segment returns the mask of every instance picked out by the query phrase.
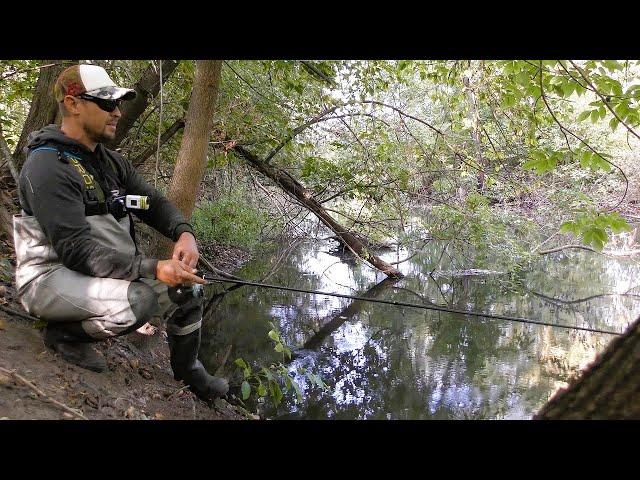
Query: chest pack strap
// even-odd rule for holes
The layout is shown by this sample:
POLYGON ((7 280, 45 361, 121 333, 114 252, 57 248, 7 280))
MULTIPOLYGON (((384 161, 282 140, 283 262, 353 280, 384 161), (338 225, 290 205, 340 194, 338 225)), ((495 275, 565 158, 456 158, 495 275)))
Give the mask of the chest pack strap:
POLYGON ((105 197, 104 191, 100 185, 81 163, 81 159, 69 152, 50 147, 40 147, 32 150, 32 153, 40 150, 53 151, 57 153, 60 160, 71 164, 78 172, 83 179, 87 196, 85 203, 85 216, 102 215, 109 213, 109 209, 105 197))

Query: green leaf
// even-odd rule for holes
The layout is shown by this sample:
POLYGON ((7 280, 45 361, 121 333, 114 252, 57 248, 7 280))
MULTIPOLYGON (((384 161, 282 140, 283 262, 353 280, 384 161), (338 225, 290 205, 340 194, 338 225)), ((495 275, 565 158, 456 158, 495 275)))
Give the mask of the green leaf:
POLYGON ((560 229, 560 233, 577 233, 577 227, 574 221, 567 221, 562 223, 560 229))
POLYGON ((274 341, 278 342, 279 340, 279 336, 275 330, 270 330, 268 333, 269 338, 270 338, 274 341))
POLYGON ((594 230, 594 234, 597 239, 604 243, 608 240, 608 236, 603 228, 597 228, 595 229, 594 230))
POLYGON ((275 406, 277 407, 280 403, 283 396, 281 389, 278 383, 274 381, 270 382, 269 383, 269 390, 275 406))
POLYGON ((277 343, 274 349, 275 351, 280 353, 283 352, 284 348, 282 344, 283 343, 277 343))
POLYGON ((262 370, 266 378, 270 381, 275 381, 275 378, 272 372, 268 369, 264 367, 262 367, 262 370))
POLYGON ((589 111, 585 111, 581 112, 577 119, 578 121, 582 121, 586 119, 591 113, 591 111, 587 110, 589 111))
POLYGON ((302 401, 302 396, 300 387, 298 383, 293 379, 291 379, 291 383, 296 393, 296 394, 298 401, 302 401))
POLYGON ((243 400, 247 400, 249 398, 251 389, 250 385, 247 381, 243 381, 241 388, 242 396, 243 400))
POLYGON ((610 70, 610 71, 623 70, 624 67, 617 61, 615 60, 604 60, 603 62, 606 68, 610 70))
POLYGON ((560 85, 564 83, 565 83, 565 79, 563 77, 557 76, 555 76, 551 78, 550 83, 552 85, 560 85))
POLYGON ((570 81, 570 82, 565 83, 561 86, 563 91, 564 97, 568 97, 574 92, 576 85, 575 83, 570 81))
POLYGON ((258 386, 257 393, 259 397, 263 397, 267 395, 267 390, 265 386, 262 383, 258 386))
POLYGON ((599 107, 598 111, 600 118, 605 118, 606 116, 606 108, 604 106, 600 106, 602 107, 599 107))
POLYGON ((615 131, 620 122, 619 121, 617 118, 614 117, 610 120, 609 125, 613 132, 614 131, 615 131))
POLYGON ((516 83, 522 86, 527 86, 531 81, 531 79, 528 73, 524 71, 521 71, 516 77, 516 83))
POLYGON ((245 361, 241 358, 238 358, 233 362, 241 368, 243 369, 247 369, 249 368, 245 361))

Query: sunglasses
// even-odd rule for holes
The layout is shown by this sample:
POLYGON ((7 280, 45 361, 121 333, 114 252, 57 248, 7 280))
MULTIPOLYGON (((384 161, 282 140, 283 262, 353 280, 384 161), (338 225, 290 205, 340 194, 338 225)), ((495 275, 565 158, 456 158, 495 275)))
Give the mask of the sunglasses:
POLYGON ((110 113, 114 111, 115 109, 119 107, 122 101, 121 99, 114 100, 108 99, 103 99, 84 94, 77 96, 82 99, 90 101, 94 103, 102 110, 110 113))

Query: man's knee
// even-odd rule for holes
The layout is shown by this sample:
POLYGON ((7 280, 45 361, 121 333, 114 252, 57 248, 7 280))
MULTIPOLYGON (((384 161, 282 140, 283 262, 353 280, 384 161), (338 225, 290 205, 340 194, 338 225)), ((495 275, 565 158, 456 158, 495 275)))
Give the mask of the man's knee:
POLYGON ((135 317, 135 328, 138 328, 148 321, 151 317, 159 311, 160 307, 158 301, 158 295, 151 287, 141 282, 131 282, 127 291, 127 298, 131 309, 135 317))

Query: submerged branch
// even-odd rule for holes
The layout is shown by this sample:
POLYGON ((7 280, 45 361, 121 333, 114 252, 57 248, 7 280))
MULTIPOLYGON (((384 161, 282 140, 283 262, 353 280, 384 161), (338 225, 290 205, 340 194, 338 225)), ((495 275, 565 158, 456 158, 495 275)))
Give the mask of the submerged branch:
POLYGON ((560 251, 565 249, 569 249, 573 248, 577 249, 581 249, 589 251, 600 254, 604 254, 590 247, 582 245, 576 244, 569 244, 563 246, 554 248, 552 249, 541 251, 540 250, 539 255, 544 255, 560 251))

